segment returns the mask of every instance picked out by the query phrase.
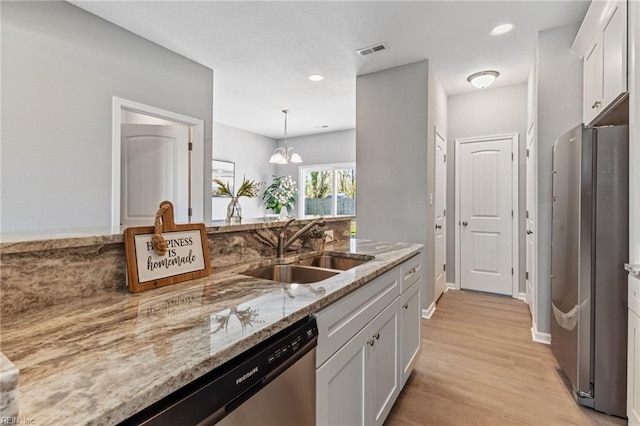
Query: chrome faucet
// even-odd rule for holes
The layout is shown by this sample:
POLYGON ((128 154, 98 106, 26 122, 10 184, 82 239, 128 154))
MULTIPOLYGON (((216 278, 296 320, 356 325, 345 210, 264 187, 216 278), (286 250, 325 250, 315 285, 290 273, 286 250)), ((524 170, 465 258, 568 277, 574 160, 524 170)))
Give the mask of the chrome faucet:
POLYGON ((277 259, 284 259, 287 248, 294 242, 309 230, 312 226, 317 224, 324 227, 325 222, 323 218, 316 218, 305 226, 299 230, 292 236, 287 240, 286 235, 286 231, 289 226, 296 220, 292 219, 287 222, 281 231, 278 236, 277 259))

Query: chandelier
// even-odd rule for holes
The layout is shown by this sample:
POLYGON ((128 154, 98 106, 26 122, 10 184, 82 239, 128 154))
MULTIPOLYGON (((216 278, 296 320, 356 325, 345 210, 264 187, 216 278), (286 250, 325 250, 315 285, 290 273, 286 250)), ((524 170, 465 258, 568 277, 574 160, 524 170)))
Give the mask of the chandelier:
POLYGON ((302 159, 293 147, 288 147, 287 130, 287 116, 290 110, 282 110, 285 116, 284 123, 284 146, 281 146, 275 149, 268 163, 278 164, 301 163, 302 159))

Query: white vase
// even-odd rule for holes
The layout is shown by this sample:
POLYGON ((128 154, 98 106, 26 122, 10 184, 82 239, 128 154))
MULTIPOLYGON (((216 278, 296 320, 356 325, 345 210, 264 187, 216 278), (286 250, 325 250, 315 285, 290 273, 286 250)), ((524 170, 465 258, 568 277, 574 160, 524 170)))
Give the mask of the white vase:
POLYGON ((280 219, 284 220, 288 219, 289 215, 288 216, 288 211, 286 207, 287 206, 282 206, 282 207, 280 211, 280 219))

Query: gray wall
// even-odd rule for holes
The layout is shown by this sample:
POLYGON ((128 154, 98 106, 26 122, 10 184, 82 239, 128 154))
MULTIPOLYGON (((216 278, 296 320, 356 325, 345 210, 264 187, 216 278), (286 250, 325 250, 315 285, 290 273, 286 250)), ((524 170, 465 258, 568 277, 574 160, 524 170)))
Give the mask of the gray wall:
MULTIPOLYGON (((357 234, 359 238, 393 241, 403 241, 427 244, 428 169, 427 165, 428 115, 428 61, 427 60, 356 77, 356 158, 358 178, 357 211, 357 234)), ((428 293, 425 275, 423 279, 424 299, 428 293)), ((423 250, 423 261, 426 266, 426 254, 423 250)), ((424 301, 423 308, 431 302, 424 301)))
MULTIPOLYGON (((235 181, 236 189, 242 182, 243 176, 250 180, 262 182, 270 182, 272 175, 276 173, 276 166, 268 162, 276 143, 274 139, 243 130, 216 122, 213 123, 213 157, 217 160, 231 161, 235 163, 235 181)), ((263 217, 265 210, 260 193, 259 197, 253 198, 241 197, 240 202, 242 209, 243 217, 250 218, 263 217)), ((226 208, 229 202, 228 198, 214 198, 212 200, 213 219, 224 219, 226 215, 226 208)))
MULTIPOLYGON (((526 129, 527 107, 527 88, 526 84, 491 89, 480 90, 465 94, 449 97, 448 108, 449 123, 447 152, 448 158, 452 160, 447 162, 447 262, 447 281, 451 283, 455 282, 455 231, 457 224, 455 220, 455 145, 455 139, 460 138, 494 135, 508 133, 519 133, 519 198, 518 202, 520 218, 519 229, 524 230, 525 222, 526 180, 526 129)), ((520 252, 519 259, 520 268, 519 287, 521 293, 525 291, 524 275, 525 271, 525 241, 524 232, 520 232, 519 237, 520 252)))
MULTIPOLYGON (((109 227, 111 222, 111 171, 112 97, 116 96, 205 120, 204 158, 211 158, 213 87, 213 71, 118 27, 65 2, 1 2, 2 99, 1 198, 2 231, 37 230, 68 228, 109 227)), ((205 161, 204 176, 210 176, 211 161, 205 161)), ((210 217, 210 203, 205 203, 205 217, 210 217)), ((208 199, 210 185, 205 185, 205 194, 200 194, 208 199)))
POLYGON ((580 26, 576 24, 539 32, 537 50, 537 87, 538 185, 537 227, 538 237, 537 259, 538 265, 537 281, 538 291, 538 322, 537 327, 539 332, 550 333, 550 284, 551 240, 552 148, 558 136, 582 122, 582 61, 569 50, 580 26))

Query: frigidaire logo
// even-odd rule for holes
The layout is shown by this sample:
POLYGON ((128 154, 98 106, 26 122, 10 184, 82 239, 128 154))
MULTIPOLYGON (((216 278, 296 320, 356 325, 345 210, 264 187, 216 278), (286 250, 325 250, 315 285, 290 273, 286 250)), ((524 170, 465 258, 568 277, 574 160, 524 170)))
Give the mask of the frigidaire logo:
POLYGON ((251 376, 257 372, 259 368, 257 366, 253 368, 253 369, 246 373, 236 380, 236 385, 240 384, 241 383, 251 376))

